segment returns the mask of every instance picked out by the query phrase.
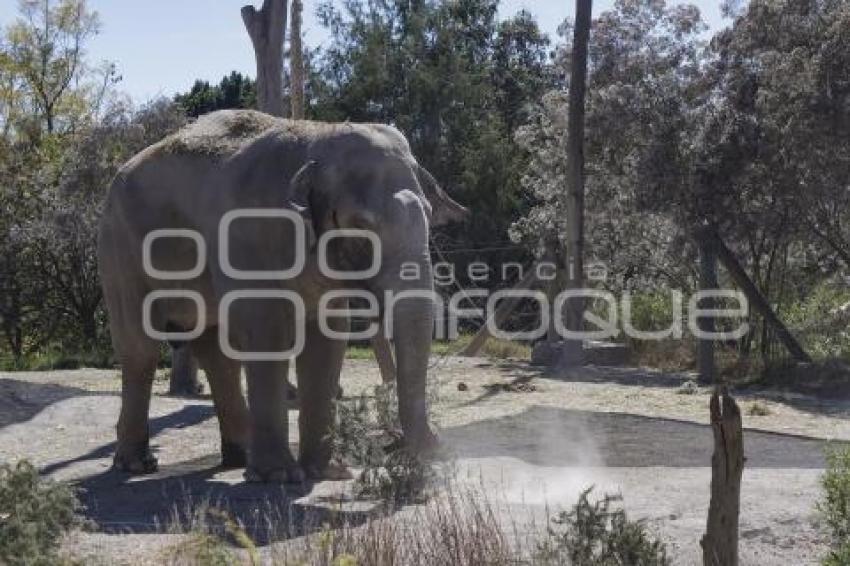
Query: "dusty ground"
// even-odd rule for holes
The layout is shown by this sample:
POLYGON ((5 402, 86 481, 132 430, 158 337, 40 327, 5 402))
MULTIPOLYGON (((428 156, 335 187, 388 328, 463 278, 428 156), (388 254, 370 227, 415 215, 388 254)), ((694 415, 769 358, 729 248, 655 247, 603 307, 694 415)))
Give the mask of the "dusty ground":
MULTIPOLYGON (((712 439, 708 421, 708 391, 685 396, 677 392, 687 377, 633 369, 583 368, 558 379, 544 378, 526 364, 492 362, 481 359, 446 358, 433 361, 432 374, 439 384, 434 417, 458 458, 458 476, 485 486, 497 502, 512 509, 512 516, 545 517, 545 510, 570 506, 583 488, 595 484, 600 491, 621 492, 629 515, 645 520, 666 541, 676 564, 697 564, 708 501, 712 439)), ((316 494, 338 486, 316 485, 311 495, 243 483, 239 471, 221 472, 216 468, 218 443, 217 427, 210 401, 164 397, 165 381, 159 381, 152 407, 151 431, 162 469, 155 475, 132 479, 109 471, 115 420, 119 405, 117 371, 82 370, 58 372, 0 373, 0 462, 28 458, 55 478, 76 481, 83 490, 87 516, 96 524, 96 532, 76 534, 68 544, 75 554, 107 563, 159 563, 163 550, 179 539, 162 533, 175 507, 203 499, 227 502, 247 525, 256 519, 259 507, 269 507, 292 517, 295 524, 313 509, 316 494)), ((814 564, 826 547, 814 513, 825 440, 850 440, 850 401, 822 401, 799 395, 762 392, 738 395, 744 415, 747 460, 742 497, 741 550, 743 564, 814 564), (752 417, 748 411, 755 402, 770 414, 752 417)), ((379 382, 374 361, 347 361, 343 380, 346 396, 368 391, 379 382)))

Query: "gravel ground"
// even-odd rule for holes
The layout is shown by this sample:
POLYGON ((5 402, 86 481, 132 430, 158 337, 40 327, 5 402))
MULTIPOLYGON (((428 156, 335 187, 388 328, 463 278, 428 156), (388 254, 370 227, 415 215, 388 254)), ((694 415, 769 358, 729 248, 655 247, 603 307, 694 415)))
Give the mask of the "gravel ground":
MULTIPOLYGON (((511 517, 529 515, 545 522, 545 514, 572 504, 582 489, 595 484, 600 492, 621 492, 629 516, 643 519, 667 543, 675 564, 697 564, 708 502, 712 440, 708 419, 708 390, 680 395, 680 386, 691 376, 638 369, 586 367, 553 380, 523 363, 447 357, 433 360, 434 416, 445 441, 457 455, 457 474, 483 484, 494 499, 512 508, 511 517)), ((162 469, 155 475, 131 479, 109 471, 115 421, 120 404, 118 371, 80 370, 50 372, 0 373, 0 462, 28 458, 55 478, 74 481, 82 488, 87 516, 98 526, 93 533, 75 533, 65 545, 70 553, 103 563, 155 564, 181 537, 163 533, 175 506, 203 499, 228 503, 247 524, 262 505, 304 514, 324 491, 344 488, 333 484, 315 486, 305 505, 295 501, 306 493, 283 493, 280 489, 243 484, 240 471, 217 471, 218 429, 209 400, 165 397, 166 381, 159 378, 152 407, 151 431, 162 469)), ((850 440, 850 401, 823 401, 801 395, 763 392, 737 395, 744 414, 747 461, 742 495, 741 564, 814 564, 826 547, 814 513, 825 440, 850 440), (755 404, 764 415, 749 414, 755 404)), ((369 392, 380 381, 374 361, 349 360, 344 370, 343 385, 346 396, 369 392)))

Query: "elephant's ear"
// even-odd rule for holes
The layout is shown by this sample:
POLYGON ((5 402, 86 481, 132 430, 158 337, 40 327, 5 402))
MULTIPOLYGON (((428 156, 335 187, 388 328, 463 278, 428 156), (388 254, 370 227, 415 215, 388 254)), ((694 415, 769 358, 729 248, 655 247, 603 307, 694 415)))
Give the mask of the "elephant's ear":
POLYGON ((302 215, 308 223, 318 233, 317 223, 320 217, 319 211, 316 208, 316 197, 314 189, 316 186, 317 176, 319 169, 319 165, 317 161, 311 160, 301 167, 292 178, 290 182, 290 200, 295 207, 302 215))
POLYGON ((299 207, 308 208, 310 204, 310 194, 315 184, 316 175, 319 167, 317 161, 311 160, 301 167, 292 178, 290 182, 290 198, 293 203, 299 207))
POLYGON ((430 205, 431 209, 431 215, 430 222, 432 226, 436 226, 446 224, 452 222, 459 222, 465 220, 469 215, 468 209, 455 201, 442 189, 432 174, 423 167, 417 164, 415 168, 416 175, 425 197, 430 205))

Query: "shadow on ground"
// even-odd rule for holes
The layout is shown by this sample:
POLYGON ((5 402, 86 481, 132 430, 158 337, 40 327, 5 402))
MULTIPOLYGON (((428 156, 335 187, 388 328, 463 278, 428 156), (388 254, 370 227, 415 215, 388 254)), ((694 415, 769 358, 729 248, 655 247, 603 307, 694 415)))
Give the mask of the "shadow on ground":
MULTIPOLYGON (((149 434, 152 440, 160 433, 167 429, 178 429, 194 426, 214 417, 215 413, 213 406, 208 404, 191 404, 183 407, 179 410, 160 417, 150 418, 149 423, 149 434)), ((106 458, 111 458, 114 453, 116 442, 101 446, 78 457, 53 463, 42 468, 41 473, 47 475, 52 474, 66 467, 76 463, 106 458)))
POLYGON ((0 430, 10 425, 29 420, 48 406, 72 397, 92 395, 93 393, 82 389, 54 384, 43 384, 4 378, 0 378, 0 430))
MULTIPOLYGON (((162 467, 157 473, 145 476, 132 477, 125 473, 110 470, 77 482, 85 510, 85 517, 95 523, 100 531, 108 533, 164 533, 178 527, 178 532, 189 531, 204 508, 225 512, 242 527, 254 543, 260 546, 310 534, 324 529, 326 525, 346 524, 355 526, 366 521, 372 507, 351 505, 339 501, 323 505, 320 500, 301 500, 311 492, 312 485, 285 485, 248 483, 241 480, 242 470, 222 470, 219 465, 219 454, 213 454, 200 458, 162 467)), ((204 522, 214 525, 219 521, 214 513, 202 516, 204 522)))
MULTIPOLYGON (((594 413, 535 406, 515 416, 484 421, 445 430, 442 437, 459 458, 513 457, 535 466, 556 467, 595 466, 622 467, 709 467, 713 435, 709 426, 680 421, 612 413, 594 413)), ((217 453, 163 467, 156 474, 134 478, 122 473, 109 471, 79 480, 87 516, 106 532, 161 532, 181 514, 185 520, 186 510, 206 504, 228 511, 245 526, 250 536, 261 545, 276 540, 282 540, 316 531, 330 516, 328 509, 296 502, 310 492, 311 486, 277 486, 244 483, 241 479, 241 470, 221 472, 217 453), (268 529, 268 517, 274 518, 275 529, 268 529)), ((822 468, 824 441, 808 438, 751 431, 745 431, 747 468, 822 468)), ((211 415, 209 406, 203 411, 187 406, 188 412, 169 415, 156 423, 159 428, 178 422, 185 425, 211 415)), ((367 520, 368 512, 354 510, 332 513, 336 518, 355 523, 367 520)), ((94 451, 99 455, 109 455, 110 445, 94 451)))

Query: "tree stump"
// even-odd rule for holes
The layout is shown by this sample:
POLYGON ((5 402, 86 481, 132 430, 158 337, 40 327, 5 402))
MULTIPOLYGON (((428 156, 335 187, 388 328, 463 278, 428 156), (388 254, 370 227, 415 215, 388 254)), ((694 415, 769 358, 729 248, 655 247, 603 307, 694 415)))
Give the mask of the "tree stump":
POLYGON ((241 11, 242 18, 254 47, 257 69, 257 105, 259 110, 275 116, 284 116, 283 83, 283 46, 287 20, 287 0, 264 0, 262 7, 258 12, 253 5, 244 6, 241 11))
POLYGON ((172 349, 172 368, 170 378, 169 395, 192 396, 199 395, 202 391, 202 386, 198 377, 198 363, 195 357, 192 353, 189 345, 187 344, 172 349))
POLYGON ((711 496, 708 515, 706 532, 701 541, 703 552, 703 562, 705 566, 738 566, 738 537, 741 482, 745 459, 744 454, 742 424, 740 409, 725 387, 724 388, 713 393, 710 403, 711 423, 714 440, 714 452, 712 458, 711 496))
POLYGON ((397 376, 395 360, 391 344, 381 330, 372 338, 371 342, 380 371, 383 384, 395 384, 397 376))

